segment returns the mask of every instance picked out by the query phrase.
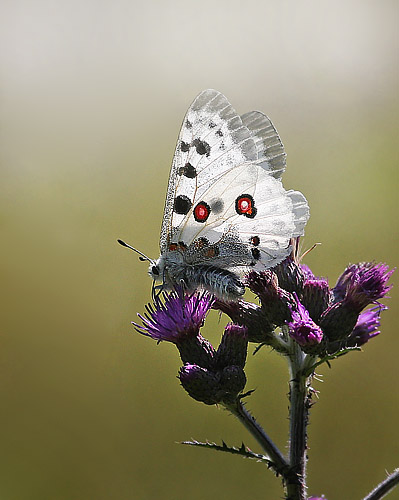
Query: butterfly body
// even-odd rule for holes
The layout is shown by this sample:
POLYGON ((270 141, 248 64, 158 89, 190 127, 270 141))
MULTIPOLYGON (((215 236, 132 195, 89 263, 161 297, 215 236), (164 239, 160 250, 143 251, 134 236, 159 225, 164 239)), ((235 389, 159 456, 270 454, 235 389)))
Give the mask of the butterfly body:
POLYGON ((170 244, 173 249, 161 255, 154 265, 150 265, 149 270, 150 276, 156 281, 162 280, 162 288, 172 288, 176 285, 182 285, 187 292, 192 292, 199 288, 205 289, 219 297, 222 297, 227 300, 235 300, 244 294, 245 289, 238 276, 233 272, 216 265, 211 264, 213 258, 217 255, 218 251, 216 246, 212 246, 203 240, 196 241, 189 247, 185 247, 181 245, 170 244))
POLYGON ((235 300, 244 294, 244 288, 241 278, 250 269, 260 270, 273 267, 290 255, 292 238, 302 235, 309 216, 309 208, 303 195, 296 191, 286 191, 282 185, 281 176, 285 168, 285 151, 276 130, 266 115, 255 111, 239 116, 222 94, 214 90, 205 90, 194 100, 185 117, 177 144, 170 174, 160 238, 161 254, 157 261, 152 261, 148 272, 155 281, 160 281, 162 289, 169 289, 177 285, 183 285, 187 291, 205 289, 225 300, 235 300))

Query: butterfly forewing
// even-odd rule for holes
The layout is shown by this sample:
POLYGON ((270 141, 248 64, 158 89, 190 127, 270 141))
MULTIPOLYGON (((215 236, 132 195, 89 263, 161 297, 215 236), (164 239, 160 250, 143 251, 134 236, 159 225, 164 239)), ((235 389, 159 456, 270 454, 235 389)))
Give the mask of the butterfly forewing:
POLYGON ((169 180, 168 190, 161 233, 161 251, 165 250, 192 206, 201 199, 202 194, 220 177, 231 168, 244 162, 257 160, 257 148, 250 132, 224 96, 219 92, 212 90, 206 90, 197 97, 190 107, 184 119, 177 143, 169 180))

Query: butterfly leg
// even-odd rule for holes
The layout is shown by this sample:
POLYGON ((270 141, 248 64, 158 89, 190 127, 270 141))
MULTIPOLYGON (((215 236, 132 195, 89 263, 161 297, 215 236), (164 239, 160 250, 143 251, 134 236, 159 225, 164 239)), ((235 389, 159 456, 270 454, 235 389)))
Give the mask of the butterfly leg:
POLYGON ((163 284, 157 285, 155 285, 155 280, 153 280, 152 288, 151 293, 152 298, 153 302, 158 302, 159 298, 161 294, 164 289, 164 285, 163 284))

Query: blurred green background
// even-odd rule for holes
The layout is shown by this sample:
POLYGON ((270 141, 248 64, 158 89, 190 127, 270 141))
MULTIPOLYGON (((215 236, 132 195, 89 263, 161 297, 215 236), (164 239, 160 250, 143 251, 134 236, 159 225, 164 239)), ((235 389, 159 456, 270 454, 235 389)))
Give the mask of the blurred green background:
MULTIPOLYGON (((130 324, 151 297, 147 266, 115 242, 121 237, 151 256, 158 257, 158 237, 170 164, 182 117, 196 94, 209 87, 222 91, 240 113, 257 108, 268 113, 279 131, 289 156, 284 186, 301 190, 307 196, 312 211, 303 247, 322 242, 305 260, 318 275, 328 276, 332 284, 348 263, 374 259, 396 266, 398 259, 398 1, 348 0, 344 2, 308 1, 99 1, 2 0, 0 16, 1 126, 1 268, 3 285, 0 348, 1 437, 0 500, 172 499, 281 498, 280 482, 262 464, 222 454, 180 446, 175 442, 191 438, 259 447, 227 412, 192 401, 179 386, 176 376, 180 363, 175 347, 156 343, 135 333, 130 324)), ((398 396, 398 289, 394 287, 382 320, 382 334, 358 352, 318 369, 323 381, 314 381, 320 396, 311 413, 309 464, 309 494, 325 494, 328 500, 361 498, 399 464, 398 396)), ((284 360, 264 348, 247 362, 248 389, 257 388, 248 405, 279 446, 285 451, 287 435, 287 372, 284 360)), ((205 334, 217 345, 223 327, 214 313, 206 323, 205 334)))

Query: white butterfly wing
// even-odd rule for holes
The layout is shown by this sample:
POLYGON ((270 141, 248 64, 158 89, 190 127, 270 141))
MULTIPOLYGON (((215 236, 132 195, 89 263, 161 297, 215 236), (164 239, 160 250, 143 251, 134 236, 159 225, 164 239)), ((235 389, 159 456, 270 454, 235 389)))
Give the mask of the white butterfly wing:
MULTIPOLYGON (((225 268, 233 268, 237 266, 251 266, 257 268, 273 267, 283 260, 291 251, 290 238, 302 235, 309 216, 309 209, 305 198, 301 193, 294 191, 287 191, 283 188, 282 183, 256 164, 247 163, 233 168, 218 179, 203 195, 202 201, 211 209, 205 222, 197 222, 191 209, 178 237, 187 244, 204 237, 210 245, 217 249, 217 253, 208 262, 225 268), (251 212, 246 211, 249 202, 251 212), (245 203, 243 211, 240 201, 245 203)), ((195 254, 191 263, 195 263, 195 254)))
POLYGON ((188 210, 217 179, 233 167, 246 161, 257 161, 257 149, 250 132, 224 95, 214 90, 210 89, 202 92, 194 101, 187 112, 180 132, 171 169, 169 180, 160 240, 161 251, 166 250, 170 241, 179 230, 179 226, 186 217, 188 210))
MULTIPOLYGON (((215 90, 205 90, 195 99, 185 117, 177 144, 170 175, 160 240, 161 252, 167 251, 171 243, 183 242, 187 246, 202 237, 218 251, 207 256, 207 262, 226 268, 250 265, 258 267, 271 267, 282 261, 290 253, 290 239, 302 234, 309 215, 308 205, 302 194, 294 191, 284 191, 280 178, 285 168, 285 152, 277 132, 269 119, 262 113, 255 111, 239 116, 224 96, 215 90), (245 211, 247 201, 253 205, 254 211, 250 213, 245 211)), ((192 263, 202 262, 203 253, 191 254, 192 263)))

